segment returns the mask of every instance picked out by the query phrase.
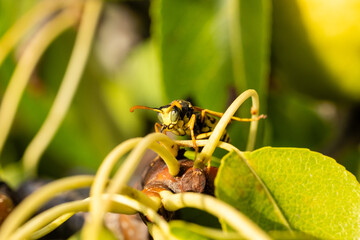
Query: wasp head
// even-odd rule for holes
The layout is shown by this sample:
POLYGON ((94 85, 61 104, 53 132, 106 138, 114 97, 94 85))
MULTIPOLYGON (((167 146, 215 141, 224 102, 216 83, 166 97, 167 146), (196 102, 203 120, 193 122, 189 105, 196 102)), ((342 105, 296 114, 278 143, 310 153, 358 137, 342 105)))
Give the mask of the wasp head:
POLYGON ((178 107, 169 105, 161 107, 160 108, 161 112, 158 113, 158 118, 163 127, 162 126, 162 130, 167 129, 172 129, 177 123, 179 119, 179 115, 180 116, 178 107))
POLYGON ((150 110, 155 111, 158 113, 158 118, 162 126, 161 130, 160 131, 162 132, 167 129, 170 130, 174 128, 178 122, 181 117, 181 112, 192 107, 191 103, 183 100, 175 100, 169 105, 162 106, 158 108, 152 108, 144 106, 133 106, 130 110, 131 112, 135 110, 136 109, 146 109, 150 110))

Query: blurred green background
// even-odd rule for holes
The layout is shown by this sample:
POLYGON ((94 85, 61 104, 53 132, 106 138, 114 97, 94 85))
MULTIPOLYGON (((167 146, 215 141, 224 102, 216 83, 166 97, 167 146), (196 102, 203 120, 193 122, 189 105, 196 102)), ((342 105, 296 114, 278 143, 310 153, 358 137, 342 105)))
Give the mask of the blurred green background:
MULTIPOLYGON (((256 146, 293 147, 308 148, 333 157, 359 178, 360 146, 360 28, 360 0, 322 0, 272 0, 156 0, 151 1, 106 1, 98 25, 91 52, 75 97, 63 123, 41 159, 39 167, 40 176, 60 177, 78 172, 93 173, 110 150, 126 139, 143 136, 155 129, 156 113, 149 111, 128 112, 131 106, 138 105, 157 107, 168 104, 175 99, 191 99, 194 105, 221 112, 242 92, 251 88, 259 91, 261 112, 268 115, 267 120, 261 120, 256 146)), ((54 41, 46 51, 34 71, 20 103, 12 128, 0 158, 3 176, 16 185, 16 172, 25 149, 40 127, 50 109, 61 82, 74 45, 77 31, 76 27, 68 30, 54 41)), ((39 2, 34 0, 11 1, 0 0, 0 38, 25 13, 39 2)), ((41 22, 28 32, 24 32, 23 37, 0 67, 0 97, 2 97, 23 49, 32 37, 31 31, 41 28, 41 22)), ((233 122, 229 128, 232 143, 241 150, 245 149, 249 124, 233 122)), ((239 116, 248 117, 251 104, 249 100, 238 112, 239 116)))

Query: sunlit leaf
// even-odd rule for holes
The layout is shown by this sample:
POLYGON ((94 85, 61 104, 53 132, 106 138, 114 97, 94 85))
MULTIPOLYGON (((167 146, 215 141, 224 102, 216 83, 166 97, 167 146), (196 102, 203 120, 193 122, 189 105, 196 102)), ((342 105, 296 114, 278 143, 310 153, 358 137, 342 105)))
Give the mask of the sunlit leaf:
POLYGON ((181 1, 177 0, 173 1, 160 0, 155 2, 153 9, 153 16, 157 24, 154 29, 155 39, 160 48, 160 58, 162 75, 165 87, 165 91, 169 99, 173 99, 191 97, 195 103, 204 106, 211 106, 217 109, 224 109, 227 98, 228 87, 232 81, 232 77, 230 65, 226 16, 224 6, 221 5, 219 1, 193 1, 189 0, 181 1))
POLYGON ((202 227, 198 225, 190 223, 183 221, 175 220, 177 221, 171 221, 170 224, 170 230, 172 234, 176 236, 177 239, 182 240, 203 240, 218 239, 216 238, 211 238, 206 234, 206 230, 202 227))
POLYGON ((260 184, 243 160, 233 152, 225 157, 216 180, 216 195, 221 199, 238 208, 267 230, 273 229, 281 222, 278 213, 272 209, 279 208, 283 216, 293 229, 321 238, 351 239, 360 237, 360 187, 355 177, 332 159, 321 154, 304 149, 288 148, 263 148, 257 151, 244 153, 252 169, 253 169, 265 185, 260 184), (271 197, 264 194, 265 187, 270 191, 271 197))
POLYGON ((283 222, 283 215, 273 203, 266 192, 264 187, 256 178, 246 164, 240 159, 236 153, 231 153, 222 158, 222 163, 215 181, 215 195, 222 200, 230 204, 238 209, 249 217, 265 230, 285 230, 286 228, 283 222))

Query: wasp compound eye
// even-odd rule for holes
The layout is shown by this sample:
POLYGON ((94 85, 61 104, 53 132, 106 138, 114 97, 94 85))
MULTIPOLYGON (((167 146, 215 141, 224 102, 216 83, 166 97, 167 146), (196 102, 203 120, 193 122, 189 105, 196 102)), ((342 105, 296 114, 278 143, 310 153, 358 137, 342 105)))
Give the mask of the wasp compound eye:
POLYGON ((163 118, 162 113, 158 113, 158 119, 161 124, 163 123, 163 118))
POLYGON ((171 122, 175 122, 177 121, 179 117, 179 114, 178 110, 174 108, 170 113, 170 118, 171 122))

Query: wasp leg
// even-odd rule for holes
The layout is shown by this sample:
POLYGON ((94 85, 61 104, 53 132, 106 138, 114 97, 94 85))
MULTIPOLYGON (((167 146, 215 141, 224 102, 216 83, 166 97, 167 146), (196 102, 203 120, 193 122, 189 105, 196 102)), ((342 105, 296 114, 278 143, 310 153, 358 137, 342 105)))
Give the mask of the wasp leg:
MULTIPOLYGON (((200 111, 201 115, 201 120, 202 122, 206 114, 215 116, 221 118, 224 114, 219 112, 211 111, 213 110, 204 109, 194 106, 194 108, 196 111, 200 111)), ((243 122, 248 122, 257 121, 261 119, 265 119, 267 116, 263 114, 262 114, 254 118, 244 118, 234 117, 236 116, 231 117, 231 121, 232 120, 243 122)), ((253 115, 257 113, 254 109, 253 110, 252 108, 251 113, 253 115)))
POLYGON ((205 139, 209 137, 210 137, 213 132, 206 132, 208 133, 203 133, 196 136, 196 139, 205 139))
MULTIPOLYGON (((203 133, 196 136, 196 139, 205 139, 210 137, 213 132, 213 131, 211 132, 203 133)), ((228 143, 230 142, 230 138, 228 134, 229 133, 223 133, 223 134, 220 139, 220 141, 222 141, 228 143)))
POLYGON ((155 123, 154 129, 155 127, 155 132, 157 132, 162 133, 166 135, 166 133, 168 130, 163 128, 163 127, 164 126, 159 123, 155 123))
POLYGON ((222 115, 222 113, 218 113, 207 109, 197 108, 199 107, 193 107, 197 110, 200 110, 201 122, 203 122, 205 118, 206 113, 207 114, 210 114, 214 116, 221 117, 222 115), (214 114, 215 113, 217 114, 214 114))
MULTIPOLYGON (((209 137, 210 137, 213 132, 206 132, 208 133, 203 133, 196 136, 196 139, 205 139, 209 137)), ((207 168, 209 172, 211 165, 211 157, 208 162, 208 165, 207 168)))
POLYGON ((201 118, 200 118, 202 123, 203 121, 204 123, 205 115, 210 113, 210 115, 213 111, 206 109, 201 109, 200 114, 201 118))
POLYGON ((190 119, 188 124, 189 126, 190 131, 191 135, 192 143, 193 141, 193 146, 195 149, 196 155, 198 151, 197 143, 196 145, 196 139, 194 133, 194 128, 195 124, 196 116, 197 115, 193 114, 190 119))
POLYGON ((201 122, 203 122, 206 114, 206 109, 203 109, 201 112, 201 122))
POLYGON ((162 132, 161 129, 162 129, 162 125, 159 123, 155 123, 154 128, 155 128, 155 132, 162 132))

